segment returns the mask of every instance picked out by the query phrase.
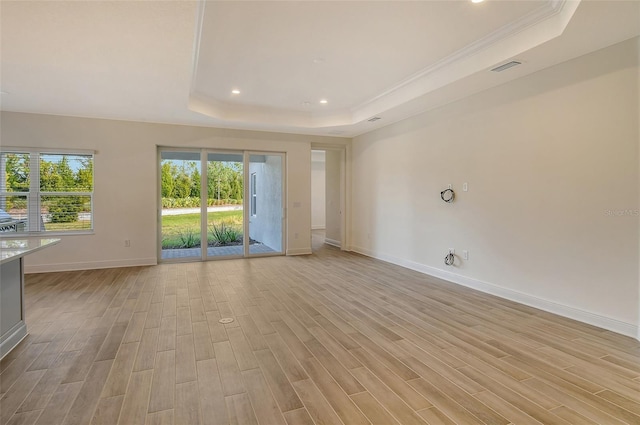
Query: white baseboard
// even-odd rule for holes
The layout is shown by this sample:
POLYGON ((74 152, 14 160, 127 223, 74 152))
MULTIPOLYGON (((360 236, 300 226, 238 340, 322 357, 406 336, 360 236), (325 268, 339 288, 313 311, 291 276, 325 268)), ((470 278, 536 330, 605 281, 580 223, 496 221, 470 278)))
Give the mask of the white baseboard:
POLYGON ((325 225, 312 225, 312 230, 325 230, 325 225))
POLYGON ((25 265, 25 274, 36 273, 70 271, 125 267, 157 265, 157 258, 140 258, 138 259, 130 259, 116 260, 72 263, 52 264, 36 265, 25 265))
POLYGON ((341 246, 341 241, 336 240, 328 238, 325 238, 324 242, 327 244, 340 248, 341 246))
POLYGON ((373 251, 360 247, 352 246, 351 249, 355 252, 413 270, 463 286, 542 310, 579 321, 640 340, 640 326, 621 321, 537 297, 509 289, 493 284, 422 264, 373 251))
POLYGON ((286 250, 286 255, 288 256, 303 255, 307 255, 312 254, 312 252, 311 248, 300 248, 296 249, 290 249, 286 250))

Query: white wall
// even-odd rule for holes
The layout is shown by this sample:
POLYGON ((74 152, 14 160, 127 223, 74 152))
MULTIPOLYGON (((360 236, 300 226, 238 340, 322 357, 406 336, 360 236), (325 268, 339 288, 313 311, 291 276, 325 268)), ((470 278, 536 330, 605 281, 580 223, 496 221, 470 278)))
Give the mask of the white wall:
POLYGON ((638 38, 565 63, 354 139, 352 146, 352 247, 357 251, 588 322, 629 335, 638 336, 639 312, 639 177, 638 38), (458 197, 452 205, 442 202, 438 193, 452 183, 458 197), (456 267, 446 267, 442 261, 449 248, 456 248, 456 267), (462 250, 469 250, 469 261, 461 260, 462 250), (462 182, 468 182, 469 192, 462 192, 462 182))
POLYGON ((341 246, 342 224, 341 199, 341 188, 342 151, 336 150, 327 150, 325 156, 326 182, 326 220, 325 241, 336 246, 341 246))
POLYGON ((286 180, 288 209, 286 253, 291 254, 311 253, 310 231, 311 202, 310 191, 310 143, 328 143, 331 138, 172 125, 2 112, 0 116, 0 139, 3 146, 16 146, 79 149, 95 149, 95 197, 94 201, 95 235, 65 236, 60 244, 29 256, 26 261, 28 271, 66 270, 127 265, 155 264, 157 256, 157 145, 168 146, 287 152, 286 180), (131 240, 131 248, 124 248, 124 239, 131 240))
POLYGON ((314 150, 312 152, 311 174, 312 218, 312 229, 325 229, 326 224, 325 205, 325 181, 326 177, 325 168, 325 152, 314 150))

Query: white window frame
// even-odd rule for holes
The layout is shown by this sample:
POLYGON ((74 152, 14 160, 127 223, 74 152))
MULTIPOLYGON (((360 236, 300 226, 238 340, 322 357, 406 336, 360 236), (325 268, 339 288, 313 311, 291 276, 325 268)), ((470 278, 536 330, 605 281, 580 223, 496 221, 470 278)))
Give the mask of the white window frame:
MULTIPOLYGON (((94 234, 94 203, 95 181, 95 151, 82 150, 48 149, 4 147, 0 149, 0 154, 29 154, 29 192, 10 192, 6 190, 4 177, 5 173, 5 162, 0 159, 0 197, 21 196, 27 196, 27 224, 24 231, 17 234, 40 234, 49 236, 62 235, 94 234), (74 155, 91 156, 93 168, 93 180, 92 184, 93 190, 89 192, 53 192, 40 190, 40 159, 41 155, 74 155), (85 196, 90 198, 91 210, 91 225, 90 229, 72 230, 63 230, 47 231, 46 227, 41 229, 41 199, 46 196, 85 196)), ((0 237, 15 237, 16 232, 0 232, 0 237)))

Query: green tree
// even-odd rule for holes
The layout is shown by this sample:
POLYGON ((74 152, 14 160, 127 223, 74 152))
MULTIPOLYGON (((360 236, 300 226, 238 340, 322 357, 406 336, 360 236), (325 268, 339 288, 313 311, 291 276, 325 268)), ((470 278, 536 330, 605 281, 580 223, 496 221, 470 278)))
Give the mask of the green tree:
POLYGON ((241 200, 243 188, 242 181, 242 167, 240 163, 210 162, 208 166, 207 180, 208 184, 208 197, 212 199, 217 199, 221 200, 232 199, 241 200))
POLYGON ((60 187, 57 188, 58 190, 68 192, 73 191, 75 187, 75 178, 74 173, 69 164, 69 160, 67 156, 63 155, 61 160, 56 164, 56 169, 57 173, 60 177, 60 187))
POLYGON ((193 168, 191 176, 192 183, 190 196, 193 197, 200 198, 201 194, 201 175, 199 171, 197 166, 193 163, 193 168))
POLYGON ((60 191, 63 185, 63 180, 58 171, 57 165, 53 162, 41 159, 40 164, 40 191, 60 191))
POLYGON ((173 168, 175 168, 171 163, 167 161, 162 163, 161 170, 161 196, 170 198, 174 196, 174 179, 173 175, 174 173, 173 168))
MULTIPOLYGON (((74 174, 69 163, 67 155, 63 155, 59 161, 50 161, 40 157, 40 190, 46 192, 70 192, 78 190, 77 185, 78 176, 74 174)), ((42 203, 47 209, 52 223, 65 223, 76 222, 78 219, 78 214, 83 208, 83 203, 81 198, 77 196, 53 196, 44 198, 42 203)), ((85 174, 84 179, 89 178, 85 174)))
POLYGON ((79 191, 83 191, 88 192, 93 190, 93 162, 91 158, 81 159, 82 167, 78 169, 75 178, 75 188, 79 191))
POLYGON ((218 184, 220 177, 220 162, 208 162, 207 167, 207 181, 208 199, 220 199, 218 195, 218 184))
POLYGON ((78 221, 78 213, 83 209, 82 200, 77 196, 62 196, 60 197, 55 197, 48 202, 48 211, 50 215, 50 219, 52 223, 69 223, 78 221))
POLYGON ((232 175, 231 190, 231 199, 239 200, 243 200, 243 185, 242 174, 236 172, 232 175))
POLYGON ((191 176, 188 174, 185 165, 179 171, 176 176, 174 180, 174 197, 179 198, 185 198, 191 195, 192 181, 191 176))
POLYGON ((3 154, 5 165, 5 176, 6 190, 10 192, 25 192, 29 190, 29 154, 20 154, 9 153, 3 154))

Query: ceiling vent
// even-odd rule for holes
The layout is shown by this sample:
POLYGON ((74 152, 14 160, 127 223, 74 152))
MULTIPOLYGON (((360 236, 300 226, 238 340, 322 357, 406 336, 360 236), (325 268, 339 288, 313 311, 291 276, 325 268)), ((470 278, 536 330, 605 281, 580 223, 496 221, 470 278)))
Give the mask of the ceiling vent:
POLYGON ((508 69, 521 64, 521 62, 516 61, 513 61, 506 63, 491 69, 491 71, 496 72, 501 72, 508 69))
POLYGON ((381 119, 381 117, 376 117, 378 116, 374 117, 373 117, 367 120, 369 122, 374 122, 381 119))

